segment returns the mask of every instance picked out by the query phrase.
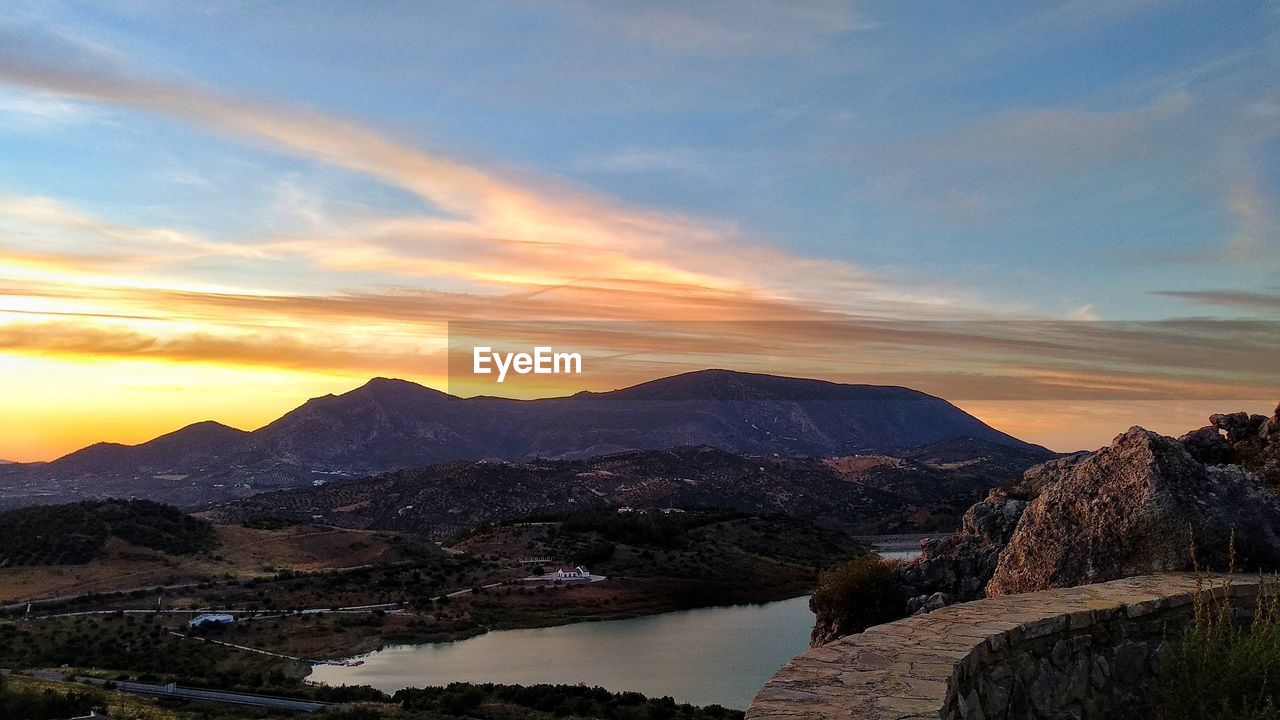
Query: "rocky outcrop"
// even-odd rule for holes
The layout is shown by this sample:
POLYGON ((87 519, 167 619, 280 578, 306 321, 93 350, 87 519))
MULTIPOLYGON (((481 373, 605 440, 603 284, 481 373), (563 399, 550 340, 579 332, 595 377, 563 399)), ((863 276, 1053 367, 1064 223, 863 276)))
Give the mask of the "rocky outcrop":
POLYGON ((952 603, 981 598, 987 580, 993 575, 999 553, 1004 547, 1027 504, 1027 500, 1011 497, 1004 489, 997 489, 967 511, 963 518, 961 532, 944 538, 924 540, 921 545, 922 554, 919 559, 902 567, 901 573, 907 613, 933 610, 952 603))
POLYGON ((964 515, 960 532, 944 538, 926 540, 921 544, 922 554, 919 559, 902 567, 903 591, 906 597, 906 611, 910 614, 933 610, 952 603, 977 599, 985 596, 985 587, 994 574, 999 556, 1010 540, 1028 503, 1088 455, 1081 453, 1051 461, 1027 470, 1021 482, 1013 487, 993 489, 985 499, 971 507, 964 515))
POLYGON ((1229 562, 1231 533, 1235 532, 1239 566, 1249 569, 1280 567, 1280 497, 1239 466, 1208 466, 1194 458, 1185 443, 1135 427, 1118 437, 1111 445, 1074 464, 1027 506, 1005 548, 999 554, 995 572, 985 591, 991 596, 1094 583, 1147 573, 1188 569, 1191 564, 1190 543, 1193 537, 1202 565, 1224 568, 1229 562))
POLYGON ((1227 567, 1231 533, 1235 531, 1240 569, 1280 568, 1280 501, 1274 489, 1280 487, 1280 406, 1271 417, 1241 413, 1213 415, 1208 425, 1174 440, 1136 427, 1117 437, 1110 447, 1054 460, 1027 470, 1020 485, 995 490, 966 512, 960 533, 922 543, 922 557, 900 568, 906 612, 916 613, 987 596, 1078 585, 1146 573, 1189 568, 1192 535, 1203 567, 1227 567))
MULTIPOLYGON (((1019 484, 994 490, 964 514, 960 533, 922 542, 922 557, 898 567, 903 612, 908 615, 932 611, 954 603, 996 596, 1075 586, 1152 573, 1192 569, 1192 540, 1201 568, 1224 570, 1229 567, 1234 534, 1237 568, 1245 571, 1280 570, 1280 412, 1270 417, 1240 413, 1213 415, 1209 424, 1176 440, 1136 427, 1118 436, 1108 448, 1060 458, 1028 469, 1019 484)), ((832 633, 814 633, 814 646, 833 640, 832 633)))

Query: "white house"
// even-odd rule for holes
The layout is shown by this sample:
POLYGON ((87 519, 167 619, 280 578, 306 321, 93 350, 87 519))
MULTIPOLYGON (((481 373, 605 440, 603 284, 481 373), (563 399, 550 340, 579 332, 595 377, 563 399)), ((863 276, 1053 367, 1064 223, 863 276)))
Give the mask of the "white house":
POLYGON ((218 613, 205 613, 197 616, 188 622, 188 627, 199 627, 208 624, 229 624, 235 622, 235 618, 232 614, 218 613))
POLYGON ((591 573, 583 567, 579 566, 571 569, 558 569, 552 574, 551 578, 555 580, 587 580, 591 579, 591 573))

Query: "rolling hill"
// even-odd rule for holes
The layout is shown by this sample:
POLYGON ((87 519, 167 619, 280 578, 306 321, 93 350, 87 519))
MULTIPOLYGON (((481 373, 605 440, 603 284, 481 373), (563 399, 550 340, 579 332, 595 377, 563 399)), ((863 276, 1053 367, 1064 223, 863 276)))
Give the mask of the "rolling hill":
POLYGON ((346 528, 407 532, 443 539, 478 525, 566 511, 625 508, 715 508, 744 512, 786 515, 830 527, 852 528, 916 506, 965 493, 981 492, 1019 476, 1024 468, 1043 459, 1011 454, 1007 447, 987 443, 984 454, 961 470, 880 455, 827 459, 734 454, 708 446, 625 452, 582 460, 539 460, 523 462, 457 462, 326 484, 320 487, 266 493, 216 506, 210 514, 224 523, 316 523, 346 528))

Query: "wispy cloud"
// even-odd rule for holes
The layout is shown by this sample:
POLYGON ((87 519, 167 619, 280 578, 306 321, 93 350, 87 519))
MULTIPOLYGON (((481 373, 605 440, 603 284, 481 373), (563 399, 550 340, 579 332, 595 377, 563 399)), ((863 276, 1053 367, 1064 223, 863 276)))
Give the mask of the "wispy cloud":
POLYGON ((575 286, 610 287, 622 295, 626 283, 653 282, 694 292, 710 289, 792 303, 798 313, 808 304, 845 307, 848 311, 872 314, 940 310, 957 303, 934 294, 904 292, 847 263, 808 260, 742 241, 731 227, 628 206, 545 179, 503 177, 478 167, 399 143, 351 123, 313 111, 249 101, 196 86, 94 71, 72 63, 8 52, 0 69, 0 80, 84 101, 104 103, 180 119, 215 131, 366 174, 416 194, 439 215, 389 219, 365 232, 346 232, 334 238, 303 237, 284 244, 333 269, 376 270, 416 276, 464 278, 476 288, 500 289, 575 286))
POLYGON ((1196 303, 1206 305, 1237 308, 1246 310, 1280 312, 1280 294, 1268 294, 1255 292, 1226 290, 1207 290, 1203 291, 1158 291, 1152 294, 1185 300, 1196 303))

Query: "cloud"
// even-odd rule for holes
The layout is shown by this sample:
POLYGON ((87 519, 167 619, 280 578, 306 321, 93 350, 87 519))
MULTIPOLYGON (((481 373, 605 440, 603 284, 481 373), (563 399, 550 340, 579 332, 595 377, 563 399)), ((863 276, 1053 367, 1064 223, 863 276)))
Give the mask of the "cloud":
POLYGON ((1205 305, 1228 307, 1257 311, 1280 311, 1280 295, 1245 291, 1223 290, 1207 290, 1205 291, 1155 291, 1154 295, 1181 299, 1205 305))
POLYGON ((1227 242, 1227 256, 1236 263, 1248 263, 1259 259, 1265 254, 1274 254, 1278 248, 1277 239, 1274 234, 1273 215, 1268 206, 1268 199, 1254 183, 1238 183, 1230 189, 1227 205, 1236 225, 1236 229, 1227 242))
POLYGON ((808 304, 862 313, 945 312, 964 303, 927 291, 907 292, 844 262, 807 260, 744 241, 731 226, 631 207, 542 178, 526 177, 512 171, 505 177, 453 159, 405 145, 340 119, 312 111, 251 101, 192 85, 138 78, 85 68, 82 63, 37 57, 11 50, 0 50, 0 80, 84 101, 106 103, 178 119, 276 149, 364 173, 417 195, 434 213, 412 218, 387 218, 359 232, 345 232, 329 237, 279 238, 280 245, 333 270, 377 271, 422 278, 460 278, 482 293, 580 284, 619 289, 629 283, 659 283, 694 294, 710 289, 793 303, 798 313, 808 304))
POLYGON ((84 122, 96 119, 97 114, 85 104, 68 100, 64 98, 44 93, 0 88, 0 122, 18 126, 25 130, 46 130, 84 122))

